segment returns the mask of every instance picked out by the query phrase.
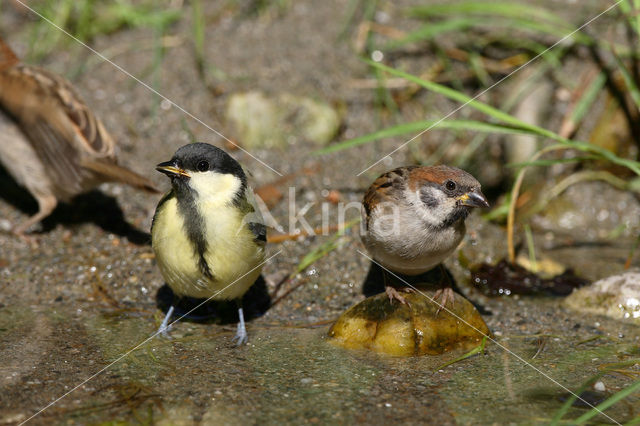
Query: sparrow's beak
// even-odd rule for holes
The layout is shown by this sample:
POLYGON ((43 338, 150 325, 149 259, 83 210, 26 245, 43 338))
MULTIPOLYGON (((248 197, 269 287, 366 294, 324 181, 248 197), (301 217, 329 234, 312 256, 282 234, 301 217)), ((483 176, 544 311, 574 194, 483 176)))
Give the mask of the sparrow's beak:
POLYGON ((471 207, 479 207, 486 208, 490 206, 484 195, 481 192, 471 191, 460 196, 458 199, 461 205, 471 207))
POLYGON ((190 178, 190 176, 184 169, 177 167, 175 161, 168 161, 159 164, 156 166, 156 170, 167 175, 167 176, 172 177, 190 178))

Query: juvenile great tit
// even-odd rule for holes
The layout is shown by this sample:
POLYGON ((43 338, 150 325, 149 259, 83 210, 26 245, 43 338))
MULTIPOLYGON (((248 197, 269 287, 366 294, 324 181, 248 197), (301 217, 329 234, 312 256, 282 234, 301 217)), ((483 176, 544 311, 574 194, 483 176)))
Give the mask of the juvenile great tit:
MULTIPOLYGON (((242 297, 259 277, 265 257, 266 230, 258 210, 254 207, 252 190, 248 187, 246 175, 238 162, 221 149, 205 143, 192 143, 178 149, 171 160, 158 164, 156 169, 170 177, 172 189, 161 199, 156 209, 151 228, 152 245, 161 274, 176 295, 217 300, 237 300, 239 321, 234 341, 239 345, 248 341, 241 302, 242 297)), ((172 305, 158 331, 166 335, 167 326, 174 309, 172 305)))

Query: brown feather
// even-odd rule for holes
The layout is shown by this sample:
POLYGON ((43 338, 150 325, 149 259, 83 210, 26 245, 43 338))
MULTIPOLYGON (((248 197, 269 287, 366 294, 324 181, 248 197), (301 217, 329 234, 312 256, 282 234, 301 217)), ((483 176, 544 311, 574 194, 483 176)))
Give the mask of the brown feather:
POLYGON ((151 181, 117 164, 115 143, 100 121, 93 113, 68 81, 57 75, 40 68, 22 64, 9 46, 0 39, 0 108, 14 119, 28 139, 51 181, 51 193, 47 196, 66 200, 105 181, 117 181, 150 191, 158 192, 151 181))
POLYGON ((406 184, 406 176, 414 166, 408 166, 395 169, 385 173, 380 176, 374 181, 365 194, 363 201, 363 205, 365 212, 365 227, 368 228, 370 212, 379 204, 383 202, 392 202, 400 195, 406 184))
POLYGON ((113 163, 109 163, 100 161, 88 160, 81 160, 81 165, 85 168, 91 170, 100 175, 103 181, 108 181, 124 183, 149 192, 155 193, 159 192, 153 183, 148 179, 126 168, 113 163))

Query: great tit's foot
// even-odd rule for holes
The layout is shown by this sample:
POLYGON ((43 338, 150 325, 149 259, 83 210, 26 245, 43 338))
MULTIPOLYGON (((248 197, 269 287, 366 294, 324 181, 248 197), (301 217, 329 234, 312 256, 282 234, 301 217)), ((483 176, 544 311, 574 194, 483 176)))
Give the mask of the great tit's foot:
MULTIPOLYGON (((386 285, 385 290, 386 293, 389 298, 390 303, 394 303, 393 302, 394 299, 399 301, 399 302, 408 306, 409 306, 409 304, 406 300, 400 293, 397 289, 391 286, 387 286, 386 285)), ((406 292, 406 289, 402 290, 406 292)))
POLYGON ((248 341, 248 334, 244 325, 245 324, 239 322, 237 327, 237 331, 235 335, 232 340, 232 341, 236 346, 240 346, 247 343, 248 341))
POLYGON ((453 305, 455 298, 455 293, 451 287, 445 287, 436 291, 433 298, 434 301, 440 300, 439 306, 436 312, 436 316, 444 307, 446 307, 448 302, 452 302, 450 304, 451 307, 453 305))
POLYGON ((236 334, 232 340, 236 345, 236 346, 240 346, 248 342, 248 334, 246 330, 243 312, 240 301, 238 304, 238 314, 239 320, 237 326, 237 330, 236 334))
POLYGON ((172 305, 167 312, 156 334, 158 334, 165 338, 170 340, 171 338, 169 331, 171 330, 172 324, 169 324, 171 318, 174 311, 174 307, 172 305))

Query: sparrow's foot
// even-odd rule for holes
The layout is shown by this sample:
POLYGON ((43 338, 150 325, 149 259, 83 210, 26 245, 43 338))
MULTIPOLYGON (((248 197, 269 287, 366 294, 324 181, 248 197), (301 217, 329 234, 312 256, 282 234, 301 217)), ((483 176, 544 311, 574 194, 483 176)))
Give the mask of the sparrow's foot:
POLYGON ((236 334, 232 340, 236 345, 236 346, 240 346, 248 342, 248 334, 246 330, 244 318, 243 311, 242 307, 239 307, 238 310, 239 321, 237 325, 237 330, 236 334))
POLYGON ((435 302, 436 301, 441 298, 441 303, 439 303, 439 306, 436 312, 436 315, 445 307, 450 300, 452 306, 454 302, 455 297, 455 293, 451 287, 445 287, 436 291, 433 298, 435 302))
POLYGON ((40 247, 38 238, 32 235, 27 235, 26 233, 15 228, 11 230, 11 234, 22 241, 24 243, 30 246, 31 249, 35 250, 39 248, 40 247))
MULTIPOLYGON (((394 303, 393 302, 394 299, 399 301, 399 302, 408 306, 409 306, 409 304, 406 300, 400 293, 397 289, 391 286, 387 286, 386 285, 385 290, 386 293, 389 298, 390 303, 394 303)), ((403 291, 408 292, 414 291, 413 290, 409 288, 409 291, 407 291, 408 286, 407 288, 403 289, 403 291)))
POLYGON ((168 324, 171 319, 172 315, 174 311, 174 307, 172 305, 167 312, 167 313, 160 326, 157 332, 157 334, 159 334, 163 337, 167 339, 171 339, 171 336, 169 334, 172 324, 168 324))

